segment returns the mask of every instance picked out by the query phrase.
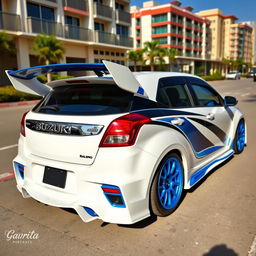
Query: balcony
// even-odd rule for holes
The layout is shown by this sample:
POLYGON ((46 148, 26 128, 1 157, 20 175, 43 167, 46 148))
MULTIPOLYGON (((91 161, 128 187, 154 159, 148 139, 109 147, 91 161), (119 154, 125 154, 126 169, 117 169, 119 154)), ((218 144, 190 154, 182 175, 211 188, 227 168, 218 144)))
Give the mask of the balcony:
POLYGON ((64 28, 65 28, 65 38, 78 40, 87 41, 93 41, 93 31, 88 29, 76 26, 68 25, 66 24, 64 28))
POLYGON ((56 36, 63 37, 63 27, 61 23, 58 23, 54 21, 41 19, 32 17, 29 17, 27 18, 28 22, 28 32, 33 33, 47 34, 56 36))
POLYGON ((79 10, 87 12, 88 10, 88 4, 86 0, 63 0, 62 3, 63 3, 63 7, 68 7, 79 10))
POLYGON ((113 9, 111 7, 101 4, 94 3, 94 17, 96 18, 100 18, 106 20, 112 21, 113 13, 113 9))
POLYGON ((119 45, 122 46, 131 47, 133 46, 133 42, 132 38, 124 36, 114 34, 100 31, 95 31, 95 42, 107 44, 119 45))
POLYGON ((116 13, 116 21, 120 23, 125 23, 130 25, 131 21, 131 18, 130 13, 120 10, 116 10, 115 15, 116 13))
POLYGON ((9 13, 1 12, 0 10, 0 29, 15 31, 21 31, 21 20, 19 15, 9 13))

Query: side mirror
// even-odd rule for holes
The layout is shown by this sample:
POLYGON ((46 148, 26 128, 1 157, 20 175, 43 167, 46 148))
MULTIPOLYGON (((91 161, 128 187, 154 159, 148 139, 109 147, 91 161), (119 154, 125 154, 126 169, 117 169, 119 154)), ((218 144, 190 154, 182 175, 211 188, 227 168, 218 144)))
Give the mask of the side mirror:
POLYGON ((237 105, 238 101, 235 97, 231 96, 225 96, 224 101, 225 106, 233 106, 237 105))

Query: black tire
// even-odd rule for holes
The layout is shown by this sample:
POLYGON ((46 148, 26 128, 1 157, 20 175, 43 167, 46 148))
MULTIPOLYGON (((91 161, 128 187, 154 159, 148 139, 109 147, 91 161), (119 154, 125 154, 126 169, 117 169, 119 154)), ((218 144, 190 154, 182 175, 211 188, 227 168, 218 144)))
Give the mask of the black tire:
POLYGON ((245 145, 245 123, 243 119, 238 123, 235 136, 233 144, 234 142, 234 145, 233 146, 235 154, 239 154, 243 152, 245 145))
MULTIPOLYGON (((150 200, 151 212, 155 215, 163 217, 163 216, 167 216, 174 212, 177 208, 181 202, 183 197, 184 177, 184 170, 181 159, 178 154, 174 153, 169 153, 161 162, 157 169, 156 173, 151 186, 150 195, 150 200), (174 193, 170 193, 166 192, 164 197, 167 195, 168 199, 172 197, 172 194, 175 195, 177 191, 177 197, 173 196, 173 200, 171 200, 174 204, 167 207, 167 208, 163 206, 163 202, 161 202, 160 195, 161 186, 158 185, 163 181, 168 188, 165 188, 166 191, 169 189, 173 191, 174 193), (178 167, 172 172, 179 173, 172 175, 170 171, 171 183, 169 179, 168 182, 162 178, 163 176, 164 168, 168 161, 171 163, 175 162, 175 165, 178 167), (181 184, 177 185, 172 185, 175 183, 179 183, 180 180, 181 184), (177 175, 177 180, 176 178, 177 175)), ((161 195, 163 192, 161 190, 161 195)))

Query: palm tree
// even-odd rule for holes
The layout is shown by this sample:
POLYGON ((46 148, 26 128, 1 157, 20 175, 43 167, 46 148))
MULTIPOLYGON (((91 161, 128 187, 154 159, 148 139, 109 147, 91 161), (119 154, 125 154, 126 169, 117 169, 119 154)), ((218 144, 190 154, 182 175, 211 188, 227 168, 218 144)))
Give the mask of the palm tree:
POLYGON ((166 48, 165 53, 166 51, 166 56, 168 57, 169 67, 169 71, 172 71, 172 66, 175 62, 176 60, 175 58, 178 54, 179 56, 179 50, 178 50, 174 48, 166 48))
POLYGON ((146 61, 148 61, 150 66, 150 70, 153 71, 154 71, 154 66, 157 62, 157 58, 159 55, 159 51, 161 48, 159 42, 159 41, 148 41, 144 43, 144 50, 146 57, 146 61))
POLYGON ((0 32, 0 51, 7 51, 11 53, 15 52, 15 47, 12 37, 7 34, 4 32, 0 32))
POLYGON ((225 71, 223 72, 227 73, 229 70, 228 71, 229 67, 229 66, 231 62, 232 61, 228 58, 223 58, 222 61, 223 65, 224 63, 225 71))
POLYGON ((158 52, 158 55, 156 59, 156 63, 159 64, 159 70, 161 70, 162 72, 163 68, 164 63, 165 65, 166 50, 165 48, 160 48, 158 52))
POLYGON ((134 70, 136 73, 137 69, 137 63, 140 62, 142 63, 143 61, 143 52, 145 51, 141 50, 130 50, 129 52, 128 50, 127 59, 134 62, 134 70))
MULTIPOLYGON (((61 41, 57 40, 55 36, 51 35, 48 35, 41 34, 37 35, 34 41, 33 50, 38 53, 37 55, 39 59, 39 61, 43 61, 46 65, 50 64, 57 63, 63 58, 64 53, 64 49, 61 41)), ((47 81, 50 82, 51 80, 51 75, 47 73, 47 81)))

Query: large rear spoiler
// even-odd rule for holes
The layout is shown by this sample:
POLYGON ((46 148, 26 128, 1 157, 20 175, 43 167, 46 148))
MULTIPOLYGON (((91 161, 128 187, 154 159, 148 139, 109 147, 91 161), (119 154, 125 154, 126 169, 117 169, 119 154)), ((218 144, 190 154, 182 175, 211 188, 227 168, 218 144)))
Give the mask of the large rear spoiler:
POLYGON ((137 93, 141 94, 145 96, 144 90, 141 86, 128 67, 124 66, 111 62, 107 61, 103 61, 103 63, 78 63, 56 64, 47 65, 41 66, 37 66, 13 71, 11 70, 6 70, 7 75, 14 87, 16 89, 23 92, 44 96, 50 92, 51 88, 37 80, 37 76, 44 74, 56 72, 73 71, 93 71, 97 76, 101 77, 109 73, 113 78, 117 85, 122 89, 133 93, 137 93))

